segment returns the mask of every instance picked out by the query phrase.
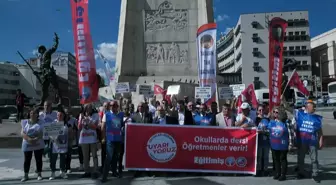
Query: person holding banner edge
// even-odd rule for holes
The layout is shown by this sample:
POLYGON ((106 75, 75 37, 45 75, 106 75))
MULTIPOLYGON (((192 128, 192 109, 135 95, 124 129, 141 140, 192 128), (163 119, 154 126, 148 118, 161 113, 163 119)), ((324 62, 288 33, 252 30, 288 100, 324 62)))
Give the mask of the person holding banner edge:
POLYGON ((28 176, 32 158, 34 152, 34 155, 36 163, 37 180, 42 180, 42 175, 41 175, 43 163, 42 159, 44 150, 43 131, 43 125, 44 121, 38 119, 39 111, 38 107, 34 109, 31 109, 29 113, 29 118, 21 121, 21 127, 22 125, 21 133, 22 139, 23 137, 22 144, 22 150, 24 153, 24 176, 21 180, 21 182, 24 182, 30 179, 28 176))

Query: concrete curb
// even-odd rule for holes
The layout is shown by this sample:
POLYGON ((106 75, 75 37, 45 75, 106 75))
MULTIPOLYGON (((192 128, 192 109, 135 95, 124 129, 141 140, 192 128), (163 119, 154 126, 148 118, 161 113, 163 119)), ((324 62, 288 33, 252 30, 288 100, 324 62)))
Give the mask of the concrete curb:
MULTIPOLYGON (((21 148, 22 142, 22 137, 18 137, 12 136, 13 137, 7 136, 9 137, 0 137, 0 148, 21 148)), ((336 147, 336 136, 324 136, 324 147, 336 147)), ((100 149, 100 144, 98 146, 100 149)))

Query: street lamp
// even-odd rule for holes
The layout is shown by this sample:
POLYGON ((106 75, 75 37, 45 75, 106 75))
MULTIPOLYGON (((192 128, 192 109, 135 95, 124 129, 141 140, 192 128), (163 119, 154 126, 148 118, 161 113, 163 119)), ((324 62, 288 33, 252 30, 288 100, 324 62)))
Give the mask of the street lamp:
MULTIPOLYGON (((319 62, 320 74, 320 80, 321 82, 320 87, 321 97, 323 93, 322 92, 323 88, 322 90, 322 81, 323 83, 322 76, 322 58, 323 56, 327 56, 327 53, 322 53, 324 54, 320 55, 319 60, 320 58, 319 62)), ((317 93, 316 96, 318 96, 317 93)), ((317 62, 316 64, 318 64, 317 62)), ((317 84, 316 85, 317 87, 317 84)))

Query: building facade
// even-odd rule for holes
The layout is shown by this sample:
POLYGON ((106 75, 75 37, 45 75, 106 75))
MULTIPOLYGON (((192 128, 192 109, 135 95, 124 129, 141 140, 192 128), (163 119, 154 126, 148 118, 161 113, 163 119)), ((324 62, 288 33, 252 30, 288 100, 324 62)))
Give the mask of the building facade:
POLYGON ((15 104, 16 92, 17 90, 20 86, 20 74, 16 67, 11 64, 13 63, 7 62, 0 62, 0 105, 11 105, 15 104))
MULTIPOLYGON (((239 18, 237 25, 225 35, 220 38, 217 44, 218 68, 220 73, 228 73, 237 72, 242 74, 242 83, 247 85, 253 83, 256 89, 268 88, 269 84, 269 36, 268 25, 270 20, 275 17, 279 17, 288 21, 288 26, 286 31, 283 55, 284 60, 287 59, 294 59, 299 62, 297 70, 302 79, 311 79, 310 35, 309 30, 309 19, 307 11, 297 11, 293 12, 278 12, 266 13, 242 14, 239 18)), ((309 83, 307 88, 311 91, 311 84, 309 83)), ((290 75, 292 71, 290 71, 285 74, 290 75)))
MULTIPOLYGON (((317 77, 318 85, 322 84, 323 91, 327 91, 327 84, 332 81, 335 81, 336 75, 336 28, 321 34, 311 39, 311 45, 312 71, 312 75, 317 77)), ((320 88, 319 86, 318 89, 320 88)))
POLYGON ((76 58, 69 52, 57 52, 52 55, 52 65, 56 71, 56 74, 67 82, 68 92, 62 94, 63 98, 63 102, 70 102, 72 106, 73 105, 78 105, 79 103, 79 97, 78 78, 76 66, 76 58))

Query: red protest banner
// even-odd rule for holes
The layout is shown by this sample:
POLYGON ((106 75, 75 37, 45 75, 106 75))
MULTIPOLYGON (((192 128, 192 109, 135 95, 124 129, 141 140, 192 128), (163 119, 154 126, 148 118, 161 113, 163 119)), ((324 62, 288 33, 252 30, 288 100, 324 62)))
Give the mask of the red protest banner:
POLYGON ((166 171, 197 172, 232 173, 251 174, 255 174, 256 170, 256 165, 257 133, 255 129, 227 128, 192 126, 159 125, 137 124, 127 124, 126 128, 125 153, 126 160, 125 167, 130 170, 166 171))

